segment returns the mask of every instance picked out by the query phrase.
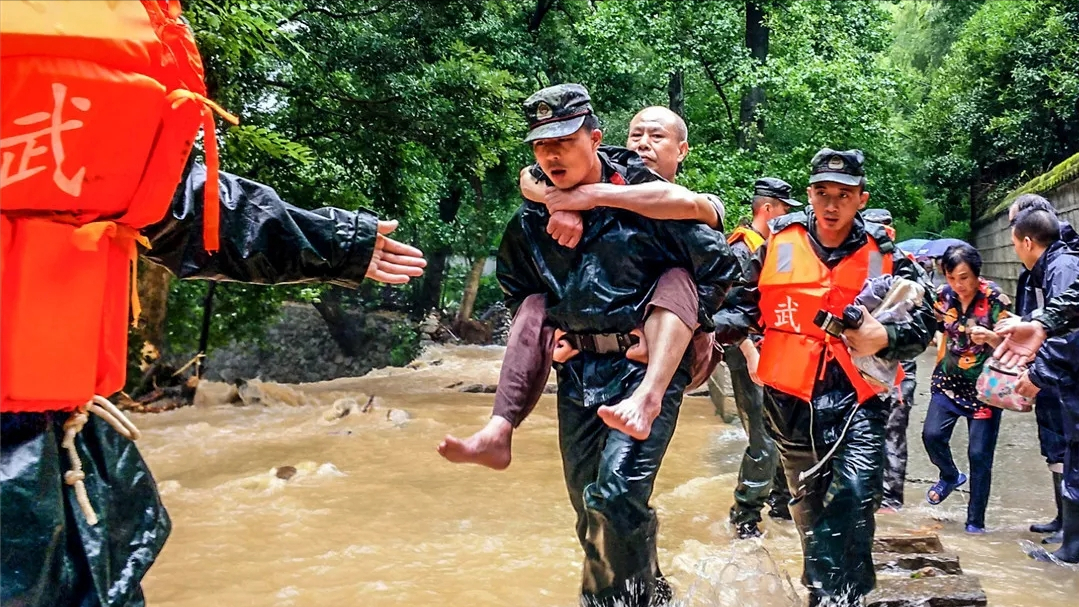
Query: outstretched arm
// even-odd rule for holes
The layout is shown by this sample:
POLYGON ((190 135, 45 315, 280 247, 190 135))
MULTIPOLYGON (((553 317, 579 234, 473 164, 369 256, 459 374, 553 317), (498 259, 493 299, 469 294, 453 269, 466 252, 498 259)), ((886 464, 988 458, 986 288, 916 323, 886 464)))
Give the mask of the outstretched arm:
POLYGON ((329 207, 311 211, 298 208, 284 201, 268 186, 222 172, 219 177, 222 202, 220 223, 221 247, 214 255, 204 251, 202 234, 203 208, 206 168, 193 163, 177 191, 166 217, 143 230, 153 247, 143 255, 168 269, 181 278, 197 278, 265 284, 327 282, 354 289, 366 277, 384 282, 403 283, 420 274, 426 264, 419 250, 387 237, 396 227, 396 222, 380 222, 375 214, 365 210, 350 211, 329 207))

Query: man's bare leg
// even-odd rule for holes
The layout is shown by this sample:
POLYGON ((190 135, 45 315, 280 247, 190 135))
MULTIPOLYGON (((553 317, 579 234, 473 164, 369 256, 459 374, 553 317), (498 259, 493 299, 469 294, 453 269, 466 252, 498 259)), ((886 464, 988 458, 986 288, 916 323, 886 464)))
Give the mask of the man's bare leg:
POLYGON ((541 294, 525 298, 513 320, 497 388, 492 418, 482 429, 463 440, 448 434, 436 449, 444 458, 453 463, 474 463, 498 470, 506 469, 511 461, 511 444, 513 431, 529 414, 541 396, 551 369, 554 329, 544 326, 546 300, 541 294))
POLYGON ((649 436, 652 423, 660 413, 663 397, 693 337, 696 321, 698 301, 694 284, 686 271, 681 269, 672 269, 661 276, 650 305, 652 309, 644 325, 644 340, 649 354, 645 377, 630 397, 616 405, 600 407, 598 413, 607 425, 636 439, 643 440, 649 436))

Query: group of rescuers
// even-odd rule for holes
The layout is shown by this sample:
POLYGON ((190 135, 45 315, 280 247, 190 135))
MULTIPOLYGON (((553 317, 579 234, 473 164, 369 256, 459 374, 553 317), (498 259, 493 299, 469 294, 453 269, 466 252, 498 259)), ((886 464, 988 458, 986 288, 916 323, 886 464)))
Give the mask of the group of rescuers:
MULTIPOLYGON (((585 558, 580 600, 588 605, 659 605, 673 595, 657 563, 658 520, 648 502, 686 390, 701 384, 725 356, 749 440, 730 519, 744 538, 755 534, 766 499, 774 517, 793 517, 801 537, 810 603, 860 600, 876 583, 871 555, 875 514, 883 502, 888 420, 901 397, 875 389, 855 370, 852 355, 908 362, 926 349, 937 325, 929 291, 904 323, 881 324, 867 314, 861 326, 835 339, 813 322, 820 309, 840 316, 870 277, 891 274, 924 284, 925 272, 893 245, 893 231, 862 213, 868 199, 861 151, 823 149, 812 158, 806 211, 781 179, 766 177, 755 182, 752 221, 724 236, 721 201, 674 184, 679 166, 688 153, 686 124, 667 108, 649 107, 633 117, 626 148, 605 146, 586 88, 567 83, 542 89, 523 103, 536 164, 521 173, 522 203, 502 236, 496 273, 514 317, 490 424, 464 441, 448 436, 438 449, 447 460, 508 467, 511 435, 537 403, 552 365, 558 376, 557 410, 564 474, 585 558)), ((268 284, 322 281, 355 288, 364 278, 400 284, 423 273, 423 252, 387 237, 396 225, 364 210, 303 210, 282 201, 270 187, 218 171, 214 113, 233 118, 207 99, 201 61, 176 1, 12 4, 0 19, 4 65, 1 116, 5 131, 2 194, 2 402, 0 408, 1 603, 16 605, 142 606, 141 582, 172 528, 150 471, 134 444, 139 432, 106 398, 125 384, 128 305, 139 319, 132 263, 139 253, 180 276, 268 284), (205 127, 205 163, 194 162, 191 150, 199 127, 205 127), (112 135, 119 119, 129 124, 122 139, 112 135)), ((1079 296, 1073 288, 1047 304, 1036 320, 1011 326, 1016 338, 1000 347, 1008 356, 1031 360, 1042 340, 1079 325, 1079 296)), ((1075 531, 1076 456, 1069 452, 1065 482, 1065 536, 1075 531)))

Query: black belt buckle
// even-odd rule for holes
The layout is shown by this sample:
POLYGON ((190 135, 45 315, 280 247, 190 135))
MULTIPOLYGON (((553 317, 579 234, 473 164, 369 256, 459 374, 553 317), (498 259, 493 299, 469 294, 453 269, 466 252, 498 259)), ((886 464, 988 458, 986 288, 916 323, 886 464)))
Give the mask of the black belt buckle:
POLYGON ((565 339, 575 349, 597 354, 624 353, 639 341, 637 337, 630 334, 612 333, 603 333, 599 334, 566 334, 565 339))
POLYGON ((597 334, 593 336, 594 344, 596 353, 604 354, 617 352, 621 352, 621 345, 618 334, 607 333, 603 334, 597 334))

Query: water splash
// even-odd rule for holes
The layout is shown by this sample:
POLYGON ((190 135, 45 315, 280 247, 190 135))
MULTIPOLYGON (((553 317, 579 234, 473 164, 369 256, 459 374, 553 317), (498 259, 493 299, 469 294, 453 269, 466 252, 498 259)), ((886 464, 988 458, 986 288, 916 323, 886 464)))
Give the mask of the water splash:
POLYGON ((691 573, 693 579, 682 597, 671 602, 669 607, 797 607, 803 603, 795 584, 777 563, 768 550, 756 542, 738 542, 732 544, 729 551, 697 561, 691 573))

